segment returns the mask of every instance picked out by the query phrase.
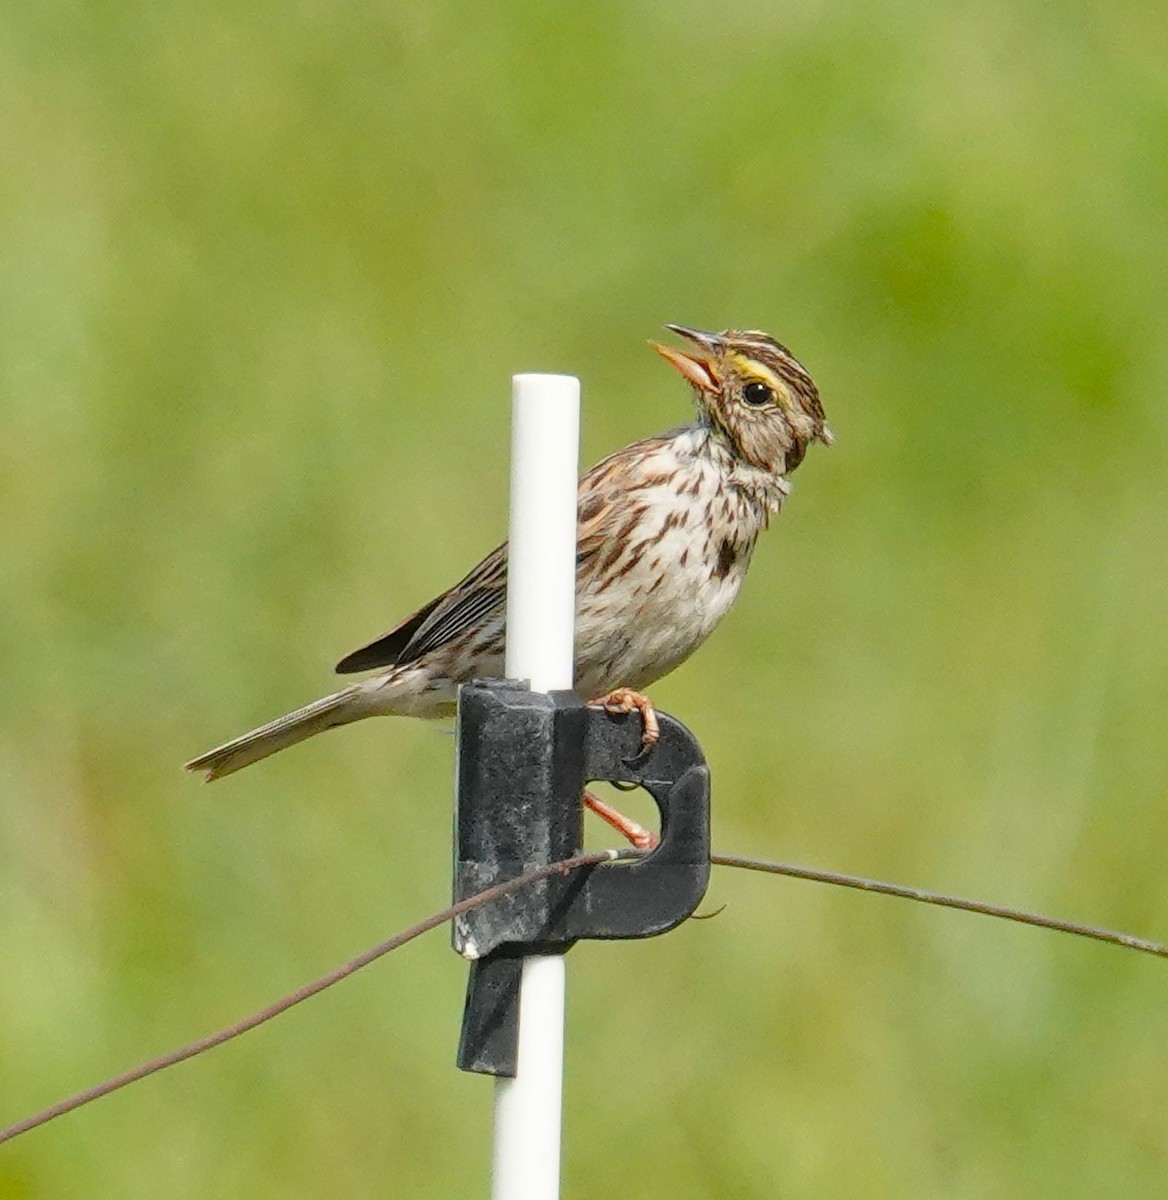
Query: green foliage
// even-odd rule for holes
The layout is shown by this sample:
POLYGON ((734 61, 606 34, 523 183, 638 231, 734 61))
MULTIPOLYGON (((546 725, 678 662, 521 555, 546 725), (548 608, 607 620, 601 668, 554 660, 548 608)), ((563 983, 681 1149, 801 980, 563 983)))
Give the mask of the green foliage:
MULTIPOLYGON (((450 741, 418 723, 373 722, 322 739, 205 790, 177 769, 184 757, 328 688, 330 663, 456 578, 504 530, 508 377, 514 370, 571 370, 585 382, 587 458, 679 420, 683 386, 643 344, 665 321, 769 328, 816 372, 838 446, 813 449, 728 625, 654 697, 699 732, 713 764, 718 846, 890 877, 1165 936, 1168 712, 1168 325, 1168 89, 1162 12, 1137 3, 976 5, 696 3, 301 5, 19 1, 0 10, 0 782, 0 1122, 230 1020, 440 905, 448 890, 450 741)), ((1159 1195, 1168 1166, 1165 965, 1049 935, 802 884, 717 874, 710 898, 727 912, 645 946, 581 947, 571 955, 565 1194, 653 1197, 1087 1198, 1159 1195)), ((451 1068, 464 970, 436 935, 257 1033, 0 1151, 0 1197, 467 1196, 486 1193, 491 1087, 451 1068)))

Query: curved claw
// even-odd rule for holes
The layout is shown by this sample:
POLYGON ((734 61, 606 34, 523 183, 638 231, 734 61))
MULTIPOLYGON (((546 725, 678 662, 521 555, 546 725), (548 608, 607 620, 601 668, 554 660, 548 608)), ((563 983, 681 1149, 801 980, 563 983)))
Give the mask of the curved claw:
POLYGON ((648 697, 628 687, 620 687, 590 702, 592 706, 600 707, 610 714, 619 715, 639 712, 642 722, 642 737, 638 753, 631 762, 642 757, 656 744, 660 736, 660 728, 654 705, 648 697))

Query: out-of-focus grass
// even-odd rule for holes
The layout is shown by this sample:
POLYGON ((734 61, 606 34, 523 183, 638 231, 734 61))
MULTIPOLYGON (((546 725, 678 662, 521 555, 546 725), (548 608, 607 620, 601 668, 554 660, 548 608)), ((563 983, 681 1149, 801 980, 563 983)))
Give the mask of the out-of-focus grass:
MULTIPOLYGON (((714 769, 718 845, 920 882, 1165 936, 1168 782, 1168 333, 1168 83, 1163 18, 1144 5, 625 4, 396 6, 25 3, 0 11, 0 662, 0 1072, 4 1120, 242 1013, 440 904, 448 889, 450 742, 420 724, 377 722, 333 735, 205 791, 176 769, 187 755, 327 688, 331 661, 457 577, 504 529, 507 377, 515 369, 569 369, 585 381, 587 457, 679 420, 684 388, 642 344, 664 320, 773 329, 816 371, 839 445, 810 455, 735 613, 698 658, 655 692, 701 735, 714 769)), ((957 1198, 1158 1195, 1168 1166, 1168 977, 1160 963, 1025 930, 814 887, 718 874, 711 897, 726 913, 647 945, 582 947, 572 954, 565 1171, 569 1195, 957 1198)), ((491 1089, 451 1068, 464 970, 437 935, 242 1042, 32 1135, 0 1154, 2 1197, 482 1195, 491 1089)))

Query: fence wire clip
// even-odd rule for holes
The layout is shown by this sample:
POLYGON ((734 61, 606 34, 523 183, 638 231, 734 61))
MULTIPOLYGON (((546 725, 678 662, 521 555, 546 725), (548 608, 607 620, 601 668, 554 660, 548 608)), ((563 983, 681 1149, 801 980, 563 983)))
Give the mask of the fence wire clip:
POLYGON ((457 730, 454 896, 457 902, 536 866, 579 854, 583 839, 583 791, 587 782, 600 781, 644 787, 660 812, 660 844, 643 859, 602 869, 584 868, 566 877, 554 877, 461 915, 454 924, 453 943, 471 965, 457 1063, 464 1070, 511 1077, 516 1071, 520 969, 525 955, 564 953, 579 939, 640 939, 669 931, 694 912, 705 893, 710 873, 709 772, 699 744, 684 724, 660 712, 660 738, 642 754, 639 715, 615 715, 585 705, 574 692, 537 693, 514 681, 488 679, 460 688, 457 730))

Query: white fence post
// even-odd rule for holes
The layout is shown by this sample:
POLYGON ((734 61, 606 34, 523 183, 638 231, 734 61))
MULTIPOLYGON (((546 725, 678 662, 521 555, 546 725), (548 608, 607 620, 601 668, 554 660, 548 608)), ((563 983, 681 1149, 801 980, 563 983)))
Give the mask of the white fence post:
MULTIPOLYGON (((572 376, 525 374, 513 377, 510 531, 507 589, 505 672, 508 678, 528 680, 533 690, 545 692, 573 687, 577 486, 579 449, 579 380, 572 376)), ((522 964, 516 1078, 496 1081, 492 1200, 555 1200, 559 1196, 565 975, 564 955, 530 956, 522 964)))

